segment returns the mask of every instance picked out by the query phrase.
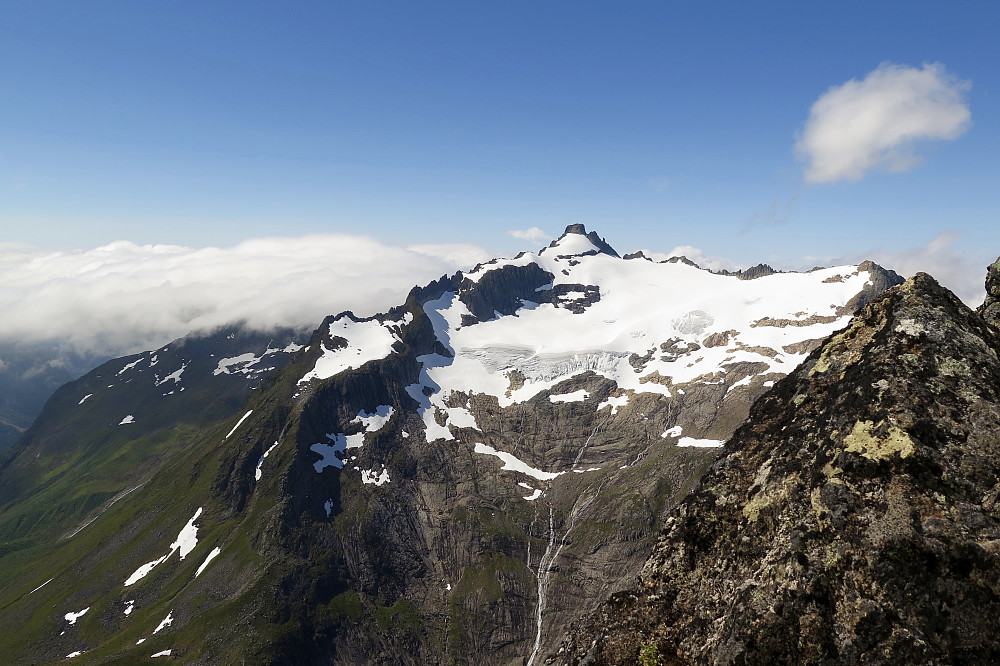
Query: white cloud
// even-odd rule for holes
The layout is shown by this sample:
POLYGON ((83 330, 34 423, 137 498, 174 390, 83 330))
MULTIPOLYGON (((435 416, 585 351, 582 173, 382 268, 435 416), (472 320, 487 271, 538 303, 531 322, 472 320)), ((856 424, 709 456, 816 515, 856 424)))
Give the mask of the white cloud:
POLYGON ((551 238, 551 236, 544 231, 537 227, 532 227, 522 230, 510 230, 506 233, 516 238, 532 242, 539 242, 551 238))
POLYGON ((410 288, 491 258, 489 254, 479 246, 457 243, 430 245, 395 246, 366 236, 328 234, 289 238, 254 238, 229 248, 191 248, 167 245, 138 245, 124 240, 86 251, 50 252, 7 244, 0 248, 0 341, 64 341, 83 351, 116 354, 152 348, 192 331, 205 330, 244 319, 252 327, 265 329, 277 326, 315 327, 325 315, 349 309, 360 315, 372 314, 401 303, 410 288))
POLYGON ((916 141, 938 139, 955 139, 964 133, 970 125, 970 111, 964 98, 972 83, 950 75, 942 64, 926 64, 921 68, 884 63, 860 81, 854 79, 826 91, 813 105, 805 127, 795 147, 800 157, 808 161, 804 177, 808 182, 826 183, 841 180, 858 180, 870 169, 880 167, 893 171, 905 171, 921 161, 912 151, 916 141))

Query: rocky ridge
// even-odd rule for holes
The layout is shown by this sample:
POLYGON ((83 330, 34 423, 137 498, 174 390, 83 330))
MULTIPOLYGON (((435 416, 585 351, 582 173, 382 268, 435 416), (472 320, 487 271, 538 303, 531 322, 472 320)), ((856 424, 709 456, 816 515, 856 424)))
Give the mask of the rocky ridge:
POLYGON ((1000 415, 1000 332, 994 325, 1000 261, 988 272, 988 300, 976 314, 924 273, 867 304, 846 329, 832 337, 752 407, 750 418, 730 439, 723 454, 666 522, 663 532, 635 587, 615 594, 589 619, 579 624, 547 664, 985 664, 1000 659, 1000 415))

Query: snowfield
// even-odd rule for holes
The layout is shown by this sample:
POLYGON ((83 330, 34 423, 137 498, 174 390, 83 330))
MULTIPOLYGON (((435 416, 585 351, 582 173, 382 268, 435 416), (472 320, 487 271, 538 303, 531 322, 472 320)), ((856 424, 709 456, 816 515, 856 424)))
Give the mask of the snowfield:
POLYGON ((348 369, 357 368, 370 361, 384 358, 392 352, 392 345, 398 341, 398 328, 412 321, 412 315, 408 312, 400 321, 358 320, 349 315, 342 316, 329 325, 328 334, 332 341, 323 343, 323 354, 316 362, 314 368, 299 380, 300 384, 319 379, 326 379, 348 369))
MULTIPOLYGON (((682 396, 691 385, 725 384, 724 394, 773 384, 775 376, 785 376, 805 359, 809 347, 847 324, 851 316, 846 307, 873 279, 857 266, 842 266, 801 273, 777 273, 750 280, 716 274, 679 261, 658 263, 641 256, 626 260, 601 251, 586 235, 569 231, 552 246, 511 259, 494 260, 466 274, 458 292, 449 290, 422 305, 443 352, 420 355, 418 380, 404 389, 416 404, 426 440, 455 440, 462 430, 471 444, 479 430, 469 397, 456 400, 456 394, 493 396, 503 409, 546 394, 552 404, 580 403, 613 416, 639 395, 682 396), (551 275, 553 279, 522 298, 512 314, 477 319, 460 297, 461 290, 480 282, 492 271, 532 264, 551 275), (595 405, 588 390, 552 392, 559 383, 588 371, 614 382, 617 388, 595 405)), ((298 381, 302 385, 390 355, 403 327, 413 319, 409 312, 399 320, 359 319, 346 312, 329 324, 316 365, 298 381)), ((343 468, 346 450, 363 446, 366 436, 386 426, 392 409, 382 405, 372 415, 362 411, 352 423, 362 424, 361 432, 327 434, 328 441, 313 444, 310 449, 321 457, 313 463, 317 473, 329 467, 343 468)), ((565 472, 540 470, 510 454, 476 442, 473 452, 501 459, 504 469, 547 482, 565 472)), ((679 426, 662 433, 680 447, 720 447, 720 440, 683 436, 679 426)), ((389 483, 387 471, 361 470, 364 484, 389 483)), ((532 487, 526 500, 535 500, 541 491, 532 487)))
MULTIPOLYGON (((679 385, 725 371, 723 366, 744 361, 767 364, 765 372, 786 374, 806 357, 784 348, 826 336, 847 324, 850 314, 836 315, 869 281, 869 275, 850 265, 804 273, 777 274, 746 281, 720 275, 681 263, 656 263, 642 258, 625 260, 605 254, 581 255, 598 249, 582 234, 569 234, 556 245, 536 255, 529 253, 514 261, 499 261, 468 276, 475 281, 491 270, 534 262, 554 276, 554 285, 598 285, 601 299, 579 314, 553 303, 525 303, 515 314, 462 327, 462 316, 471 314, 453 291, 424 305, 439 340, 455 355, 450 359, 440 355, 422 356, 426 378, 421 385, 443 387, 426 401, 441 410, 451 390, 494 395, 503 407, 524 401, 587 369, 615 381, 621 389, 671 396, 672 388, 649 379, 657 375, 679 385), (697 352, 672 356, 662 347, 673 342, 699 345, 697 352), (511 391, 507 374, 514 370, 525 376, 524 386, 511 391), (629 358, 651 356, 637 374, 629 358), (720 344, 702 344, 715 333, 720 344)), ((436 427, 432 435, 445 437, 436 427)))

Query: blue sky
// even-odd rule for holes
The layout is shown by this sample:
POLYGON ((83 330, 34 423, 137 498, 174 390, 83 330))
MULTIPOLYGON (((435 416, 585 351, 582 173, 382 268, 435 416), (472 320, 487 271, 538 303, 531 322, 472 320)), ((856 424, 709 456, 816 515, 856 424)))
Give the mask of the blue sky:
POLYGON ((791 267, 874 252, 905 262, 944 232, 949 261, 973 262, 977 275, 1000 250, 1000 159, 1000 41, 996 37, 1000 6, 992 2, 821 3, 554 3, 52 2, 6 3, 0 13, 0 240, 49 249, 94 248, 113 241, 230 247, 247 238, 325 233, 364 234, 393 243, 466 242, 500 254, 537 245, 511 237, 508 231, 536 227, 556 236, 570 222, 583 222, 623 251, 691 246, 742 265, 765 261, 791 267), (954 137, 913 143, 920 164, 901 172, 867 169, 859 180, 808 183, 795 147, 816 101, 829 89, 867 76, 885 62, 916 70, 937 62, 971 116, 954 137))

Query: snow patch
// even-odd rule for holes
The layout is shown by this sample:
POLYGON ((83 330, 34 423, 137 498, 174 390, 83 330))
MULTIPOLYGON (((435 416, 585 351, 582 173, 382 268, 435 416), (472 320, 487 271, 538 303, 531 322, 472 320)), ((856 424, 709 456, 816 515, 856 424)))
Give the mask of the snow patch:
POLYGON ((589 397, 589 392, 585 390, 581 389, 570 393, 554 395, 549 395, 549 400, 553 403, 582 402, 589 397))
POLYGON ((252 414, 253 410, 250 410, 244 414, 237 423, 232 429, 224 438, 225 440, 234 433, 244 421, 248 417, 252 414))
POLYGON ((30 592, 27 594, 33 594, 53 580, 55 578, 51 578, 46 581, 34 589, 30 592))
POLYGON ((249 352, 237 356, 224 358, 219 361, 215 370, 213 370, 213 377, 222 374, 233 374, 234 370, 230 370, 235 366, 242 365, 244 367, 234 372, 242 372, 247 371, 250 366, 254 365, 260 361, 262 357, 258 357, 254 354, 249 352))
POLYGON ((65 658, 74 658, 83 654, 85 653, 81 651, 75 651, 68 654, 67 654, 65 658))
POLYGON ((413 318, 409 312, 400 322, 381 322, 377 320, 357 321, 346 315, 330 324, 328 333, 331 338, 341 338, 346 340, 346 345, 332 349, 321 343, 322 354, 317 360, 313 369, 301 378, 298 383, 304 383, 317 379, 326 379, 346 370, 359 367, 368 362, 386 357, 392 352, 392 345, 400 339, 391 329, 407 323, 413 318))
POLYGON ((126 602, 126 607, 123 612, 125 616, 129 616, 133 612, 134 608, 135 601, 134 599, 126 602))
POLYGON ((135 421, 134 416, 130 414, 123 418, 121 422, 117 425, 122 425, 134 423, 135 421))
POLYGON ((206 569, 209 564, 215 557, 219 555, 221 551, 219 547, 215 547, 208 555, 201 565, 199 567, 196 572, 195 577, 197 577, 206 569))
POLYGON ((324 503, 323 507, 327 517, 331 516, 333 505, 332 499, 327 499, 324 503))
POLYGON ((380 475, 376 475, 373 470, 361 470, 362 480, 363 484, 373 484, 377 486, 380 486, 390 481, 389 475, 387 469, 383 469, 380 475))
POLYGON ((604 407, 611 406, 611 415, 615 415, 620 407, 626 406, 628 402, 628 394, 623 395, 618 397, 610 396, 600 403, 597 408, 597 411, 601 411, 604 407))
POLYGON ((676 425, 663 432, 661 436, 662 438, 671 437, 680 437, 682 433, 682 427, 677 425, 676 425))
POLYGON ((529 496, 525 496, 522 498, 528 501, 533 501, 540 497, 543 491, 540 489, 535 489, 533 493, 529 496))
POLYGON ((118 370, 117 376, 121 375, 125 372, 134 367, 144 359, 140 358, 135 361, 127 364, 119 371, 118 370))
POLYGON ((151 655, 150 658, 155 658, 159 657, 170 656, 171 652, 171 648, 163 651, 151 655))
POLYGON ((327 467, 343 468, 343 461, 335 454, 345 452, 346 440, 343 435, 339 435, 340 439, 336 440, 334 445, 330 445, 322 443, 316 443, 310 446, 310 450, 320 455, 321 459, 313 463, 316 472, 320 473, 327 467))
POLYGON ((481 443, 476 443, 474 447, 474 452, 494 456, 500 458, 504 463, 502 470, 506 470, 519 472, 543 481, 547 481, 556 478, 566 472, 546 472, 530 466, 514 456, 505 452, 499 451, 488 445, 481 443))
POLYGON ((64 619, 67 621, 69 625, 74 625, 79 617, 80 617, 87 613, 90 609, 89 606, 78 612, 69 612, 64 615, 64 619))
POLYGON ((755 375, 751 375, 746 377, 745 377, 729 386, 726 392, 726 395, 734 389, 741 386, 748 386, 751 382, 755 375))
POLYGON ((277 441, 269 447, 263 454, 258 461, 255 471, 255 481, 259 481, 262 476, 262 465, 264 461, 272 451, 275 447, 279 446, 277 441))
POLYGON ((92 397, 93 394, 86 394, 78 403, 78 405, 82 405, 88 398, 92 397))
POLYGON ((374 433, 380 431, 386 424, 394 412, 393 408, 388 405, 380 405, 370 414, 362 409, 350 423, 359 423, 363 425, 366 433, 374 433))
POLYGON ((179 383, 182 374, 188 365, 185 361, 179 369, 172 373, 157 381, 156 380, 155 386, 160 386, 168 381, 173 380, 175 385, 179 383))
POLYGON ((705 447, 710 448, 723 446, 725 442, 718 440, 704 439, 700 439, 688 437, 681 437, 675 446, 684 447, 705 447))
POLYGON ((339 469, 343 467, 343 461, 336 454, 345 453, 347 449, 360 448, 364 445, 365 435, 376 433, 383 429, 393 415, 394 411, 390 405, 378 405, 371 414, 362 409, 350 423, 362 424, 363 428, 362 432, 349 435, 342 433, 329 433, 325 436, 334 444, 316 443, 309 448, 323 457, 315 462, 314 467, 318 474, 330 465, 339 469))
POLYGON ((154 635, 163 629, 171 625, 173 621, 172 615, 172 611, 170 611, 153 632, 154 635))

